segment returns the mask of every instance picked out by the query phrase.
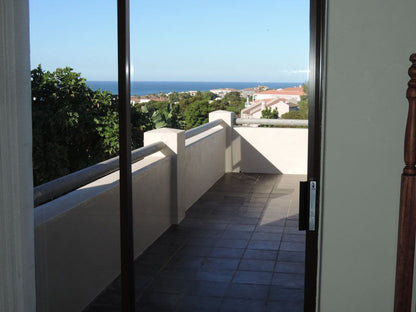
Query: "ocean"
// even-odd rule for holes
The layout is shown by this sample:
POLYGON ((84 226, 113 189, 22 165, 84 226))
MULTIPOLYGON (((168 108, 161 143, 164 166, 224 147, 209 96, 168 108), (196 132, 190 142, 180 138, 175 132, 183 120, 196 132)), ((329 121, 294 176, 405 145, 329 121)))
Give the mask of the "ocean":
MULTIPOLYGON (((131 95, 136 95, 157 94, 160 92, 166 93, 173 92, 198 91, 208 91, 212 89, 225 88, 229 88, 240 89, 256 87, 260 85, 267 86, 272 89, 284 88, 302 85, 302 82, 192 82, 170 81, 133 81, 131 84, 131 95)), ((112 92, 114 94, 118 94, 118 86, 117 81, 87 81, 87 85, 94 90, 100 89, 112 92)))

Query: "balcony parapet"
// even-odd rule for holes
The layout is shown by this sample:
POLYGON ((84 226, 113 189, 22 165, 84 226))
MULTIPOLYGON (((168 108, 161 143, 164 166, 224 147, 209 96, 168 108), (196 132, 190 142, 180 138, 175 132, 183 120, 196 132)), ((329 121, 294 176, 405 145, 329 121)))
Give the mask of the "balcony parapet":
POLYGON ((249 118, 250 119, 244 118, 239 118, 235 119, 235 124, 238 125, 259 125, 280 126, 295 126, 308 127, 308 120, 292 119, 277 119, 249 118))
MULTIPOLYGON (((38 186, 34 188, 34 206, 36 207, 40 205, 79 188, 112 173, 119 169, 119 156, 113 158, 46 183, 38 186)), ((266 119, 255 119, 235 118, 233 113, 226 111, 216 111, 209 114, 209 122, 197 127, 184 132, 184 140, 192 138, 213 128, 220 125, 229 127, 226 135, 225 172, 232 172, 232 160, 233 158, 231 144, 231 137, 233 124, 238 125, 258 125, 281 126, 297 126, 308 127, 308 120, 302 120, 266 119)), ((165 142, 152 140, 152 144, 147 143, 144 147, 132 151, 132 163, 142 160, 145 157, 158 152, 167 147, 165 142)), ((151 131, 145 134, 149 139, 151 131)))
POLYGON ((231 164, 231 159, 228 151, 231 151, 231 122, 233 119, 233 113, 219 111, 210 113, 209 122, 200 126, 187 131, 166 128, 156 129, 144 133, 144 142, 145 146, 161 140, 173 153, 171 168, 171 191, 174 196, 172 203, 173 207, 172 212, 172 224, 177 224, 181 222, 185 216, 185 212, 220 178, 227 172, 226 158, 231 164))
POLYGON ((220 119, 216 119, 218 120, 214 120, 202 125, 189 130, 185 131, 185 139, 188 139, 193 137, 206 131, 224 123, 224 121, 220 119))
MULTIPOLYGON (((99 163, 81 170, 72 173, 62 177, 38 186, 34 188, 34 207, 38 206, 77 189, 99 179, 116 171, 119 169, 119 158, 118 156, 99 163)), ((159 141, 147 146, 132 151, 132 164, 139 161, 146 157, 162 150, 167 147, 164 143, 159 141)))
POLYGON ((233 134, 233 125, 235 117, 233 112, 226 111, 222 110, 218 110, 213 112, 209 114, 209 120, 212 121, 217 120, 221 120, 227 125, 226 130, 226 143, 225 141, 226 146, 225 153, 225 172, 233 172, 233 150, 232 146, 233 134))

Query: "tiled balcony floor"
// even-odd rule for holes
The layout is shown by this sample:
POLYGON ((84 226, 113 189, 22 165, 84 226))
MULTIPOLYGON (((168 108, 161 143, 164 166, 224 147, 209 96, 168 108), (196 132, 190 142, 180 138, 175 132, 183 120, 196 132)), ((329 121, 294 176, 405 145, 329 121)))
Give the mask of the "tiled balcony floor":
MULTIPOLYGON (((298 182, 305 176, 293 175, 226 174, 188 211, 185 219, 179 226, 173 227, 161 236, 135 263, 136 287, 136 311, 156 312, 161 311, 187 311, 194 312, 205 311, 238 312, 277 311, 281 312, 302 311, 303 303, 304 255, 305 240, 304 232, 297 231, 298 207, 298 182)), ((120 311, 120 282, 117 280, 92 303, 86 311, 120 311)))

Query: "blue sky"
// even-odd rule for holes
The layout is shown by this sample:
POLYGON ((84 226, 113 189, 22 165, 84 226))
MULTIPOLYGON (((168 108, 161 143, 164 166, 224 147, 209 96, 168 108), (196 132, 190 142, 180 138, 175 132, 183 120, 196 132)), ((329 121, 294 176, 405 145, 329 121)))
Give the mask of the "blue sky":
MULTIPOLYGON (((265 82, 304 82, 307 78, 309 43, 309 0, 192 0, 131 0, 131 58, 134 69, 132 81, 242 81, 265 82)), ((31 40, 31 63, 32 68, 41 63, 44 69, 53 70, 58 67, 70 66, 89 80, 117 80, 116 0, 30 0, 31 40)))

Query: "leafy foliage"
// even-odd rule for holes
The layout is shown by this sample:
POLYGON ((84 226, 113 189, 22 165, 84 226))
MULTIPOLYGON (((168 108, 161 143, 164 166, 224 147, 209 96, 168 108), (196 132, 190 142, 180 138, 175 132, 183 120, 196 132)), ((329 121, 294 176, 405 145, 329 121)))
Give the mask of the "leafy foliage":
POLYGON ((281 118, 284 119, 308 119, 308 109, 309 105, 308 92, 308 86, 306 82, 304 85, 303 83, 303 89, 306 94, 305 96, 301 96, 301 100, 298 103, 299 110, 297 111, 291 111, 282 115, 281 118))
POLYGON ((200 99, 202 100, 198 100, 191 103, 186 107, 184 115, 185 115, 185 120, 186 124, 185 129, 190 129, 196 127, 205 123, 208 122, 209 104, 208 100, 204 99, 200 99))
MULTIPOLYGON (((53 72, 45 71, 39 66, 31 71, 32 89, 33 157, 34 184, 38 185, 94 164, 117 155, 119 150, 118 131, 118 98, 111 93, 104 91, 94 91, 87 86, 84 78, 69 67, 57 69, 53 72)), ((145 115, 132 109, 132 125, 133 149, 143 145, 143 132, 149 129, 151 125, 147 120, 145 115)))
POLYGON ((226 95, 220 100, 217 95, 208 91, 206 92, 199 92, 194 96, 183 96, 178 103, 179 107, 179 115, 183 118, 184 124, 180 120, 177 124, 178 128, 185 129, 189 129, 200 125, 207 122, 209 113, 216 110, 227 110, 239 114, 245 105, 245 99, 241 97, 239 92, 232 92, 226 95))
POLYGON ((277 108, 274 108, 272 111, 270 107, 265 108, 267 109, 262 110, 262 114, 261 118, 268 119, 277 119, 279 118, 279 114, 277 108))
POLYGON ((136 104, 136 105, 132 106, 131 111, 131 120, 132 126, 131 130, 132 138, 132 149, 136 149, 143 146, 144 136, 144 132, 149 130, 154 129, 153 123, 149 115, 149 114, 143 112, 140 106, 136 104))
POLYGON ((164 127, 173 128, 182 128, 184 122, 178 104, 174 104, 166 102, 153 102, 151 101, 142 106, 141 107, 141 112, 147 115, 150 119, 152 128, 160 128, 164 127))
MULTIPOLYGON (((279 114, 277 108, 274 108, 272 111, 270 107, 268 107, 261 111, 262 116, 261 117, 261 118, 268 119, 277 119, 279 118, 279 114)), ((275 126, 267 125, 261 125, 258 127, 273 127, 275 126)))
POLYGON ((306 82, 304 85, 303 83, 303 88, 306 95, 301 97, 301 101, 298 102, 299 110, 301 118, 299 119, 308 119, 308 114, 309 100, 308 96, 309 90, 308 85, 306 82))
POLYGON ((239 92, 231 92, 227 94, 220 100, 216 100, 212 103, 211 104, 214 109, 212 110, 222 109, 234 112, 234 113, 239 114, 241 111, 245 106, 246 99, 242 98, 239 92))
POLYGON ((118 148, 118 135, 114 136, 117 115, 114 109, 116 103, 111 93, 105 92, 95 92, 88 88, 83 78, 77 73, 73 72, 71 68, 59 68, 54 72, 45 72, 39 66, 31 72, 32 83, 33 145, 34 179, 36 185, 80 169, 97 162, 107 156, 112 156, 118 148))
POLYGON ((203 91, 202 96, 205 98, 209 100, 214 100, 219 97, 218 96, 218 95, 212 92, 208 91, 205 92, 204 93, 203 91))
POLYGON ((282 119, 305 119, 300 111, 291 111, 287 113, 286 113, 281 116, 282 119))

